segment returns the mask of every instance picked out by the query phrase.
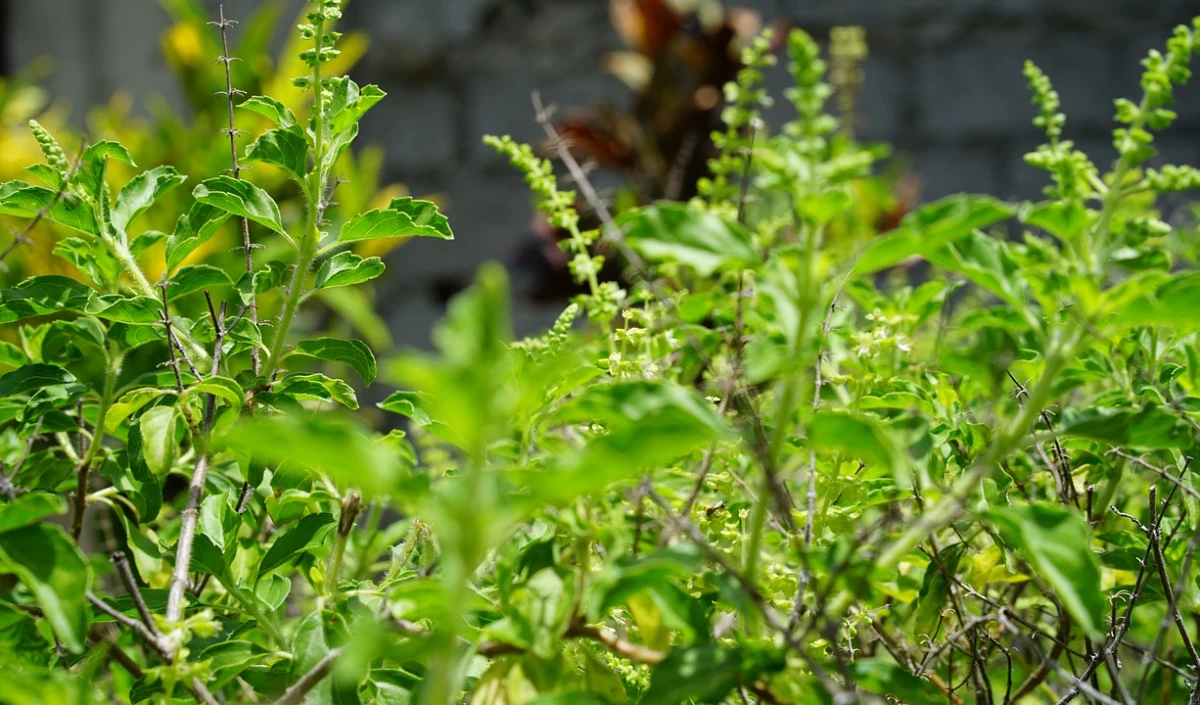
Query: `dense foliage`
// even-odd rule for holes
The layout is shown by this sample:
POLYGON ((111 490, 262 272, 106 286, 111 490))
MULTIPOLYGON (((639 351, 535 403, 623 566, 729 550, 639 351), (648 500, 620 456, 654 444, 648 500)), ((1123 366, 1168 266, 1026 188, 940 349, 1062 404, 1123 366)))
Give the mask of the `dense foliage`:
MULTIPOLYGON (((716 157, 694 200, 635 207, 611 217, 562 143, 558 151, 602 227, 583 230, 575 193, 560 189, 550 162, 507 138, 487 138, 523 172, 548 222, 565 233, 572 273, 585 290, 546 334, 514 342, 504 270, 486 266, 434 331, 435 353, 410 351, 378 362, 365 342, 320 335, 303 312, 316 295, 378 278, 385 264, 363 248, 380 239, 453 236, 433 203, 406 198, 331 221, 325 215, 340 188, 333 169, 382 91, 333 74, 340 1, 320 0, 301 24, 304 105, 257 95, 228 103, 274 124, 241 149, 232 133, 232 172, 200 180, 160 251, 134 223, 186 180, 172 165, 158 165, 124 180, 108 165, 135 161, 117 141, 99 141, 71 154, 37 122, 31 128, 46 160, 27 169, 40 183, 0 184, 0 214, 70 232, 54 248, 81 276, 23 274, 0 289, 0 700, 21 703, 146 702, 406 703, 487 705, 872 702, 1198 702, 1196 632, 1200 494, 1190 469, 1200 410, 1195 230, 1158 219, 1156 199, 1200 185, 1200 170, 1149 164, 1200 35, 1184 26, 1145 60, 1140 100, 1117 100, 1116 163, 1104 173, 1069 141, 1050 80, 1031 64, 1025 68, 1046 142, 1026 160, 1050 175, 1045 201, 1013 205, 979 194, 924 205, 885 234, 860 204, 880 186, 871 173, 886 150, 863 145, 826 109, 831 93, 817 44, 800 30, 786 37, 795 118, 772 137, 762 125, 762 70, 774 59, 766 36, 750 46, 728 91, 716 157), (409 428, 380 433, 351 412, 377 376, 401 388, 378 405, 409 428), (239 171, 243 161, 282 170, 305 208, 289 211, 239 171), (625 285, 600 277, 599 239, 621 264, 625 285), (245 247, 245 261, 203 260, 216 241, 245 247)), ((44 247, 24 229, 15 249, 44 247)))

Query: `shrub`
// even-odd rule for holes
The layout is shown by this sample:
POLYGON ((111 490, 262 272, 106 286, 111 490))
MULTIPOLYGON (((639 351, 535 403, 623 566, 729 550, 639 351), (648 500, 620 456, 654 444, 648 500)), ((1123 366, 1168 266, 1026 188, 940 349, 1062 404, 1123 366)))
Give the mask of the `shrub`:
MULTIPOLYGON (((0 322, 19 324, 2 346, 0 567, 8 578, 0 601, 1 697, 19 702, 146 701, 581 703, 859 702, 1196 701, 1196 491, 1189 465, 1197 434, 1196 278, 1188 232, 1158 219, 1156 198, 1200 184, 1195 168, 1147 165, 1198 40, 1186 26, 1146 59, 1141 101, 1116 101, 1118 161, 1105 174, 1067 140, 1056 93, 1036 66, 1026 68, 1046 143, 1026 159, 1050 174, 1045 201, 1015 205, 972 194, 924 205, 884 235, 855 207, 880 152, 858 145, 826 110, 830 92, 816 42, 799 30, 786 38, 796 118, 771 137, 761 127, 761 69, 772 60, 765 36, 750 48, 728 97, 719 155, 696 200, 635 207, 613 218, 592 198, 602 229, 582 230, 574 193, 561 190, 550 163, 509 138, 487 138, 524 173, 544 214, 560 230, 583 293, 544 335, 513 342, 504 270, 486 266, 434 331, 435 352, 406 351, 379 364, 363 342, 305 335, 301 311, 314 292, 376 278, 384 264, 352 249, 364 239, 453 236, 433 204, 404 198, 354 216, 326 234, 324 212, 337 187, 329 168, 383 92, 324 72, 336 52, 338 0, 321 0, 301 27, 312 115, 304 121, 269 96, 240 103, 278 125, 255 138, 245 155, 289 172, 307 207, 288 219, 262 189, 233 175, 201 181, 166 244, 167 279, 150 282, 128 225, 182 178, 160 165, 115 188, 106 163, 132 159, 118 143, 97 142, 72 160, 40 126, 33 131, 48 159, 28 170, 46 185, 0 185, 0 213, 76 231, 59 249, 89 280, 31 276, 0 291, 0 322), (251 262, 248 272, 181 262, 229 221, 237 238, 275 238, 290 248, 289 262, 251 262), (376 433, 354 418, 355 384, 371 385, 378 374, 401 388, 378 406, 408 419, 408 432, 376 433), (599 238, 618 256, 630 287, 600 280, 599 238), (203 316, 187 317, 179 303, 204 294, 203 316), (928 262, 928 275, 911 281, 912 259, 928 262), (163 363, 142 374, 130 361, 163 363)), ((577 183, 587 179, 562 149, 577 183)))

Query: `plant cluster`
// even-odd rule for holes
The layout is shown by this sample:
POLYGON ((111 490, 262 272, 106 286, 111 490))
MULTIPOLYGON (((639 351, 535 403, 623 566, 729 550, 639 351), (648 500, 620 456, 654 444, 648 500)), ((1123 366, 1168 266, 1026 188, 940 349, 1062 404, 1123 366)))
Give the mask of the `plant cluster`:
MULTIPOLYGON (((235 171, 201 181, 164 245, 161 279, 145 275, 148 252, 130 225, 184 178, 168 165, 142 172, 117 188, 107 164, 134 161, 116 141, 86 145, 75 157, 35 125, 45 161, 28 169, 41 182, 0 184, 0 213, 73 231, 56 249, 86 280, 31 275, 0 289, 0 423, 0 699, 21 702, 471 703, 475 705, 794 703, 1200 702, 1195 634, 1200 497, 1191 467, 1200 413, 1199 285, 1189 233, 1158 218, 1156 199, 1200 184, 1193 166, 1147 166, 1200 40, 1200 19, 1145 59, 1141 101, 1116 101, 1118 161, 1104 171, 1069 141, 1051 80, 1031 64, 1025 68, 1046 142, 1026 159, 1050 175, 1044 201, 1016 204, 965 194, 923 206, 882 235, 856 206, 882 152, 863 146, 827 107, 833 94, 817 42, 797 29, 785 38, 795 118, 771 136, 760 122, 769 36, 750 45, 729 97, 711 178, 690 202, 655 202, 610 216, 563 143, 554 144, 601 226, 587 230, 548 161, 504 136, 486 140, 524 173, 544 215, 560 229, 581 294, 543 336, 512 338, 506 273, 487 265, 434 331, 435 352, 405 351, 379 363, 365 343, 308 333, 299 314, 316 293, 380 276, 383 262, 352 249, 364 240, 453 236, 434 204, 403 197, 330 224, 325 213, 340 187, 332 168, 383 91, 336 75, 338 0, 320 0, 300 28, 308 120, 267 95, 237 104, 275 124, 234 157, 283 169, 306 206, 286 216, 269 194, 235 171), (407 431, 376 432, 355 416, 356 388, 379 377, 400 388, 378 406, 407 419, 407 431), (221 236, 246 246, 268 238, 287 256, 268 260, 249 247, 244 268, 186 261, 221 236), (625 270, 624 284, 599 280, 601 240, 625 270), (899 266, 916 258, 930 265, 920 283, 899 266)), ((861 36, 844 31, 835 70, 854 77, 861 36)))

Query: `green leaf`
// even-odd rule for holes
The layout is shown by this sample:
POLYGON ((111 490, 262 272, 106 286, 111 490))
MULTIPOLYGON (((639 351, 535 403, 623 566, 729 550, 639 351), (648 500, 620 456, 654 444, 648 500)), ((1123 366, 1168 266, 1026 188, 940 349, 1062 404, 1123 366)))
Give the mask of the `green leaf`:
POLYGON ((956 543, 941 550, 938 555, 939 561, 931 559, 926 569, 921 588, 918 594, 915 626, 918 635, 923 635, 931 639, 933 638, 943 609, 949 597, 949 587, 965 549, 965 544, 956 543))
POLYGON ((193 551, 189 567, 193 571, 211 574, 223 583, 228 583, 230 579, 228 562, 222 550, 215 545, 208 536, 199 532, 194 539, 193 551))
POLYGON ((19 367, 28 364, 29 360, 23 351, 17 346, 11 343, 0 341, 0 365, 15 367, 19 367))
MULTIPOLYGON (((311 613, 300 622, 291 645, 292 659, 288 676, 288 683, 294 683, 311 670, 330 650, 326 637, 321 613, 311 613)), ((305 705, 332 705, 332 678, 327 677, 318 682, 305 698, 305 705)))
POLYGON ((134 566, 144 582, 148 583, 162 569, 162 556, 158 544, 148 536, 126 516, 124 509, 120 507, 115 507, 112 513, 117 516, 124 529, 134 560, 134 566))
POLYGON ((84 312, 102 319, 131 324, 145 324, 162 322, 162 303, 154 298, 141 296, 129 297, 114 294, 94 297, 84 306, 84 312))
POLYGON ((631 380, 598 385, 588 388, 564 405, 555 418, 564 423, 601 424, 606 432, 589 439, 581 448, 561 453, 551 468, 514 472, 512 479, 530 489, 530 498, 555 503, 601 490, 610 484, 633 477, 649 468, 668 464, 683 456, 730 436, 729 429, 714 407, 692 390, 661 381, 631 380))
POLYGON ((19 181, 10 181, 0 185, 0 215, 7 215, 25 218, 33 218, 46 209, 45 219, 89 235, 99 236, 99 227, 95 213, 91 206, 79 196, 68 192, 59 195, 57 191, 19 181))
POLYGON ((257 460, 270 464, 293 463, 315 471, 324 473, 348 483, 383 493, 394 491, 401 476, 402 467, 394 452, 385 445, 371 441, 369 430, 350 419, 330 414, 311 416, 283 415, 245 420, 231 428, 221 440, 230 448, 249 454, 257 460))
POLYGON ((278 537, 267 551, 259 566, 256 582, 269 573, 283 566, 296 555, 321 545, 327 535, 338 521, 331 513, 323 512, 302 517, 295 527, 278 537))
POLYGON ((360 377, 366 386, 370 386, 376 377, 377 367, 375 357, 365 343, 357 340, 345 340, 333 338, 317 338, 300 342, 293 354, 317 358, 322 360, 342 362, 350 366, 360 377))
POLYGON ((363 258, 351 252, 341 252, 328 259, 322 264, 317 273, 315 283, 315 289, 325 289, 355 285, 377 278, 385 271, 385 266, 379 257, 363 258))
POLYGON ((91 585, 91 574, 84 558, 75 544, 60 526, 49 523, 39 523, 0 534, 0 556, 32 593, 58 638, 72 653, 82 653, 86 642, 89 615, 85 594, 91 585))
POLYGON ((926 251, 925 256, 931 262, 945 270, 959 274, 1020 310, 1027 308, 1023 271, 1011 254, 1007 243, 978 232, 972 232, 939 249, 926 251))
POLYGON ((1070 409, 1064 413, 1057 426, 1057 431, 1062 434, 1085 437, 1116 446, 1124 446, 1144 448, 1172 448, 1187 449, 1192 447, 1196 440, 1196 432, 1184 419, 1157 406, 1148 405, 1141 409, 1094 407, 1082 410, 1070 409))
MULTIPOLYGON (((339 379, 333 379, 319 373, 299 374, 290 374, 283 378, 277 386, 277 395, 308 400, 339 403, 352 410, 358 408, 357 398, 352 388, 345 382, 339 379)), ((260 394, 259 399, 264 399, 260 394)))
POLYGON ((188 294, 206 289, 232 286, 233 282, 225 271, 214 266, 206 264, 197 264, 183 267, 171 275, 171 283, 168 288, 168 292, 172 301, 188 294))
POLYGON ((893 476, 903 470, 902 458, 893 438, 879 422, 865 415, 856 415, 848 412, 821 410, 814 414, 807 425, 807 439, 813 449, 831 452, 840 452, 865 461, 893 476))
POLYGON ((940 200, 922 207, 905 218, 897 229, 875 239, 863 251, 853 267, 854 276, 864 276, 893 266, 911 257, 923 256, 972 233, 975 229, 987 227, 1011 217, 1015 212, 1013 207, 989 197, 969 195, 957 195, 940 200))
POLYGON ((69 371, 55 365, 40 363, 34 363, 0 376, 0 398, 6 398, 54 385, 68 384, 77 380, 69 371))
POLYGON ((612 701, 597 695, 585 692, 575 691, 575 692, 541 695, 526 704, 528 705, 613 705, 612 701))
POLYGON ((265 116, 281 127, 285 128, 294 126, 298 123, 293 112, 279 101, 267 96, 252 96, 236 107, 265 116))
POLYGON ((241 386, 234 380, 226 377, 216 376, 211 376, 190 386, 186 391, 190 395, 210 394, 229 403, 233 407, 240 408, 245 401, 245 393, 241 386))
POLYGON ((661 202, 656 204, 631 211, 623 215, 618 222, 626 231, 626 238, 633 248, 652 260, 676 262, 690 267, 700 276, 708 277, 719 271, 726 271, 754 265, 761 260, 749 234, 740 224, 709 212, 702 211, 682 203, 661 202))
POLYGON ((343 78, 335 82, 332 91, 330 115, 330 133, 336 135, 346 130, 359 121, 368 110, 386 97, 386 93, 373 84, 359 88, 351 79, 343 78))
POLYGON ((1168 277, 1154 276, 1133 278, 1113 289, 1112 296, 1117 299, 1118 306, 1107 322, 1120 327, 1137 327, 1158 325, 1177 326, 1189 331, 1200 329, 1200 272, 1182 272, 1168 277))
POLYGON ((199 532, 210 540, 217 549, 223 553, 226 549, 225 534, 226 516, 229 512, 228 497, 224 494, 209 494, 201 503, 199 519, 199 532))
POLYGON ((294 125, 290 127, 270 130, 258 137, 247 149, 244 159, 269 164, 285 171, 290 177, 299 181, 303 181, 308 170, 308 142, 300 127, 294 125))
POLYGON ((705 703, 719 703, 740 683, 752 679, 751 674, 743 674, 743 660, 738 648, 725 648, 715 644, 706 644, 697 646, 672 649, 665 660, 653 669, 649 686, 638 705, 679 705, 689 700, 705 703))
POLYGON ((209 240, 231 215, 227 210, 196 201, 187 212, 178 219, 174 230, 167 240, 166 259, 168 270, 173 270, 194 251, 209 240))
POLYGON ((1081 204, 1074 202, 1049 201, 1034 204, 1028 203, 1023 205, 1018 216, 1026 224, 1040 228, 1061 240, 1068 243, 1076 242, 1088 225, 1088 214, 1081 204))
POLYGON ((651 590, 662 585, 672 585, 676 581, 683 581, 696 574, 700 567, 701 557, 698 551, 668 548, 643 557, 623 557, 606 565, 590 579, 587 596, 581 605, 590 620, 599 621, 607 617, 610 610, 620 605, 629 597, 645 590, 651 590))
POLYGON ((136 167, 131 155, 123 145, 111 140, 102 140, 87 147, 81 156, 79 168, 75 175, 74 180, 94 199, 101 200, 102 194, 103 181, 107 166, 107 160, 111 158, 136 167))
POLYGON ((265 226, 279 233, 284 233, 279 208, 272 198, 263 190, 246 181, 226 176, 219 176, 207 180, 196 186, 193 196, 197 202, 223 210, 232 215, 248 218, 265 226))
POLYGON ((404 416, 411 419, 418 425, 424 427, 432 421, 430 417, 421 407, 421 394, 416 392, 399 391, 392 394, 376 405, 381 409, 404 416))
POLYGON ((139 423, 143 441, 143 456, 148 467, 155 475, 162 476, 168 473, 174 464, 178 448, 176 437, 176 424, 178 412, 175 406, 170 404, 154 407, 142 414, 139 423))
POLYGON ((370 210, 353 217, 344 224, 339 234, 339 241, 353 241, 370 239, 412 237, 431 237, 446 240, 454 239, 447 220, 431 202, 406 197, 394 199, 387 208, 370 210))
POLYGON ((208 668, 212 678, 207 687, 214 689, 219 688, 228 683, 250 667, 263 663, 273 658, 273 654, 266 649, 252 642, 242 640, 232 639, 212 645, 200 652, 198 662, 209 662, 208 668))
POLYGON ((149 387, 131 390, 123 395, 110 407, 105 419, 106 432, 114 433, 123 421, 149 403, 160 397, 169 393, 167 390, 149 387))
POLYGON ((867 691, 899 700, 905 703, 929 703, 940 702, 945 696, 930 683, 914 675, 906 669, 889 658, 883 657, 855 658, 852 668, 854 682, 867 691))
POLYGON ((121 232, 126 232, 133 221, 155 203, 162 195, 186 181, 187 177, 178 173, 173 166, 161 166, 146 171, 133 178, 121 189, 110 216, 112 224, 121 232))
POLYGON ((27 278, 14 288, 0 290, 0 323, 8 323, 31 317, 67 311, 82 311, 94 293, 91 288, 73 279, 58 275, 43 275, 27 278))
POLYGON ((1105 619, 1108 614, 1108 601, 1102 588, 1099 560, 1091 547, 1090 527, 1082 515, 1043 503, 999 508, 986 512, 984 516, 998 530, 1005 541, 1022 552, 1035 572, 1051 587, 1066 610, 1093 639, 1102 636, 1105 629, 1105 619))
POLYGON ((62 515, 67 511, 67 501, 62 495, 39 492, 28 492, 5 504, 0 504, 0 534, 29 525, 38 523, 46 517, 62 515))

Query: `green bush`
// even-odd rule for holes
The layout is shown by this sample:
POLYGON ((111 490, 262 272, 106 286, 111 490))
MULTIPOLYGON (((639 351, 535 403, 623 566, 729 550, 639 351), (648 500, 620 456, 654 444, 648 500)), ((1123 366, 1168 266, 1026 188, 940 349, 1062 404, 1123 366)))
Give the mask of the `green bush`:
POLYGON ((1198 492, 1190 468, 1200 412, 1200 289, 1191 232, 1158 219, 1156 198, 1200 185, 1193 167, 1147 167, 1199 36, 1184 26, 1145 60, 1141 101, 1116 101, 1118 161, 1105 174, 1069 142, 1050 80, 1031 64, 1026 69, 1046 142, 1026 160, 1052 177, 1044 201, 1014 205, 976 194, 929 203, 882 235, 857 208, 883 150, 861 145, 825 110, 831 93, 816 43, 800 30, 787 37, 796 118, 770 137, 760 122, 762 70, 772 61, 766 36, 748 49, 715 143, 722 152, 693 202, 652 204, 609 217, 564 147, 560 153, 604 227, 581 231, 575 193, 560 190, 550 163, 509 138, 487 138, 523 172, 549 222, 566 233, 572 273, 586 290, 543 336, 513 341, 505 272, 488 265, 434 331, 435 353, 409 351, 378 363, 364 342, 306 334, 305 303, 320 292, 378 278, 385 265, 351 249, 371 239, 453 236, 434 204, 402 197, 328 225, 324 214, 338 187, 331 168, 383 91, 326 73, 337 53, 339 0, 320 0, 300 28, 312 116, 304 119, 266 95, 239 102, 277 126, 254 137, 241 158, 284 170, 305 202, 304 212, 283 213, 268 193, 234 172, 199 182, 159 255, 131 225, 184 178, 164 164, 115 185, 107 163, 134 161, 119 143, 101 140, 71 157, 35 122, 45 162, 27 168, 42 184, 0 184, 0 214, 72 232, 56 249, 87 281, 46 274, 4 283, 0 296, 0 600, 0 702, 176 702, 579 704, 942 702, 1196 702, 1198 492), (406 418, 409 431, 374 432, 350 412, 377 376, 401 388, 378 406, 406 418), (251 245, 267 239, 286 259, 214 264, 185 262, 214 237, 251 245), (602 280, 600 251, 620 260, 628 285, 602 280))

